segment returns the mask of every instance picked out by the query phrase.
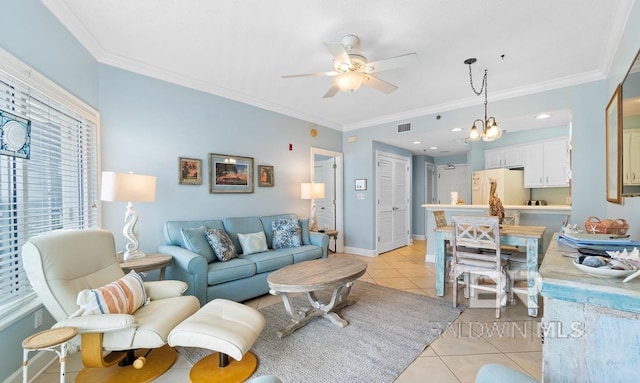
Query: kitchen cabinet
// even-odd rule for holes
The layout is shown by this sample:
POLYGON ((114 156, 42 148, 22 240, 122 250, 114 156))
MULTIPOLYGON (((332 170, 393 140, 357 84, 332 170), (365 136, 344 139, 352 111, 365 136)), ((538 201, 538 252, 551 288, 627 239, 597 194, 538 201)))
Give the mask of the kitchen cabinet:
POLYGON ((507 147, 498 149, 486 150, 485 153, 485 169, 506 168, 517 168, 523 166, 523 152, 524 148, 520 146, 515 146, 511 147, 507 147))
POLYGON ((622 167, 623 177, 623 185, 640 185, 640 129, 639 131, 623 132, 623 145, 622 149, 623 157, 623 163, 622 167))
POLYGON ((524 186, 528 188, 561 187, 565 187, 569 186, 569 178, 568 180, 569 168, 568 140, 564 138, 563 139, 540 142, 529 145, 525 148, 524 163, 524 186))

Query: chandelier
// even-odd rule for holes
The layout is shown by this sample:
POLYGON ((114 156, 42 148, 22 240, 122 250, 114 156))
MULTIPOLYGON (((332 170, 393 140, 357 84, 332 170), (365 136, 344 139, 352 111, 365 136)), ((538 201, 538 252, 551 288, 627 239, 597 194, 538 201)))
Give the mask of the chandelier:
POLYGON ((487 70, 485 69, 480 91, 476 90, 473 84, 471 65, 477 61, 476 58, 469 58, 463 62, 469 66, 469 75, 471 87, 474 93, 478 96, 484 91, 484 120, 478 119, 474 121, 468 136, 468 141, 477 141, 481 139, 484 141, 493 141, 499 139, 502 135, 502 131, 499 127, 494 117, 487 117, 487 70), (482 129, 480 130, 476 124, 479 123, 479 125, 482 129))

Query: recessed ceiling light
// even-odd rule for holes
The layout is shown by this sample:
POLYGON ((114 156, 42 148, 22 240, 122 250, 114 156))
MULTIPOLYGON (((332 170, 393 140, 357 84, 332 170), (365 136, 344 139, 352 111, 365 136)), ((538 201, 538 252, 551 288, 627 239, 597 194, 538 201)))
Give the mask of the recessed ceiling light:
POLYGON ((542 113, 544 114, 540 114, 535 117, 537 119, 545 119, 551 117, 551 114, 550 114, 542 113))
POLYGON ((412 142, 414 143, 412 144, 421 144, 422 142, 417 140, 412 142))
POLYGON ((432 150, 436 150, 439 148, 436 146, 431 146, 430 149, 432 150))
POLYGON ((458 127, 451 129, 452 132, 457 132, 462 131, 462 128, 458 127))

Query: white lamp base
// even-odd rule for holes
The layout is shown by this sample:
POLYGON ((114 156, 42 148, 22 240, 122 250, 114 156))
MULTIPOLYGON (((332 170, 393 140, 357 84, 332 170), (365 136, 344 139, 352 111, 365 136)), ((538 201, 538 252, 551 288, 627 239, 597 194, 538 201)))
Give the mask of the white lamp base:
POLYGON ((125 251, 123 255, 123 260, 126 261, 133 259, 142 258, 146 256, 147 255, 143 252, 139 250, 134 250, 136 251, 125 251))

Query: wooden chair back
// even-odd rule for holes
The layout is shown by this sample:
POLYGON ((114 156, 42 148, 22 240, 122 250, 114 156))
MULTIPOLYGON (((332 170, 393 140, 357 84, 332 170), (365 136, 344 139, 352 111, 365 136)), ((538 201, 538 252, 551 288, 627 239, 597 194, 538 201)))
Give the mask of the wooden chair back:
POLYGON ((499 218, 495 216, 452 216, 453 233, 452 237, 453 259, 453 265, 463 265, 487 269, 493 269, 497 271, 501 269, 500 238, 499 218), (483 252, 472 252, 468 249, 483 249, 483 252), (485 250, 493 250, 491 253, 485 250))

